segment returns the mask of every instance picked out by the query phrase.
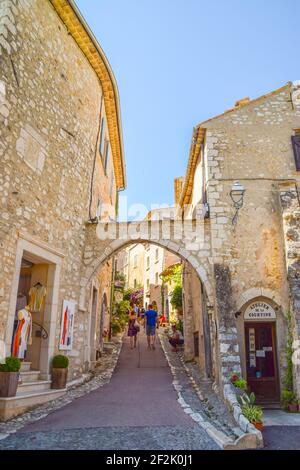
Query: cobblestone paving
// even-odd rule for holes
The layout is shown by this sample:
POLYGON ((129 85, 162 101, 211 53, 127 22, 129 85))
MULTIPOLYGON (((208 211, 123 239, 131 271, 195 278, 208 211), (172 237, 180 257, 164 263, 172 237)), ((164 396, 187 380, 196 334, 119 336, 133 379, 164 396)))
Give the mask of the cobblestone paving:
POLYGON ((172 370, 175 375, 175 388, 183 399, 191 408, 194 413, 198 413, 206 420, 212 423, 216 428, 224 433, 230 438, 235 439, 240 436, 242 432, 237 426, 231 414, 222 401, 212 389, 212 382, 201 377, 198 364, 194 362, 185 363, 183 359, 183 351, 178 351, 177 353, 173 353, 170 346, 165 332, 161 332, 160 337, 167 358, 172 370))
POLYGON ((300 450, 300 426, 268 426, 263 430, 263 434, 265 447, 263 450, 300 450))
POLYGON ((134 427, 107 427, 87 429, 75 429, 53 432, 55 431, 27 433, 18 433, 0 442, 0 449, 29 450, 37 450, 41 449, 46 450, 110 450, 161 450, 165 449, 172 450, 217 450, 220 448, 196 425, 188 428, 184 426, 134 427))
POLYGON ((16 432, 26 425, 40 420, 44 418, 54 411, 59 409, 71 403, 76 399, 85 395, 103 386, 109 382, 117 362, 122 345, 122 338, 114 338, 113 344, 114 342, 113 348, 110 352, 105 349, 102 355, 99 366, 96 370, 92 379, 81 385, 70 388, 64 396, 48 403, 39 406, 30 411, 29 411, 18 417, 14 418, 9 421, 4 423, 0 423, 0 441, 9 434, 16 432))
MULTIPOLYGON (((141 450, 148 449, 155 450, 166 449, 175 450, 220 449, 214 441, 188 414, 184 413, 177 399, 177 395, 172 385, 172 375, 159 343, 155 351, 147 351, 145 337, 140 335, 139 346, 136 351, 130 351, 127 338, 125 338, 121 355, 118 360, 120 344, 117 344, 112 355, 108 356, 106 364, 113 358, 113 365, 109 365, 109 369, 98 372, 96 377, 89 382, 68 392, 67 397, 37 409, 0 427, 2 433, 11 433, 4 439, 0 440, 0 449, 92 449, 115 450, 141 450), (111 377, 117 358, 118 363, 112 378, 111 377), (79 398, 75 403, 71 403, 75 398, 79 398)), ((185 391, 189 393, 187 386, 185 391)))

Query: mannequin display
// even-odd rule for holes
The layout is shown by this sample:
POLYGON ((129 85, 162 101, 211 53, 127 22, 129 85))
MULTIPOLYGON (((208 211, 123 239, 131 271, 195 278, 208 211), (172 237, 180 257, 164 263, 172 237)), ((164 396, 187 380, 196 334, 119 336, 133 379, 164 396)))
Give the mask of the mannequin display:
POLYGON ((29 307, 31 312, 40 312, 42 306, 46 295, 46 288, 39 282, 32 287, 31 288, 29 292, 29 307))
POLYGON ((21 359, 25 359, 25 353, 27 349, 28 345, 32 344, 32 319, 29 306, 24 306, 26 307, 18 312, 18 322, 16 330, 14 336, 12 348, 12 356, 21 359))
POLYGON ((19 292, 17 297, 16 310, 15 318, 17 321, 18 317, 18 312, 26 307, 26 305, 28 305, 27 299, 26 295, 25 295, 21 292, 19 292))

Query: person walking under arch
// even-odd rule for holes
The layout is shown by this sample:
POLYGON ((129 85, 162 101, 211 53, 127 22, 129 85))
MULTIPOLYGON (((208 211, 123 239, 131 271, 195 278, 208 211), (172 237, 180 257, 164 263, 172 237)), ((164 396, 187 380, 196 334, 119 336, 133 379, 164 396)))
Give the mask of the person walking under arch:
POLYGON ((128 326, 128 335, 130 338, 130 345, 131 349, 136 348, 137 340, 137 336, 139 329, 139 327, 137 327, 137 317, 134 311, 133 310, 129 313, 128 326))
POLYGON ((145 323, 148 348, 154 350, 155 348, 155 340, 156 328, 158 328, 158 316, 157 311, 153 310, 153 308, 152 304, 149 304, 148 309, 145 314, 145 323))

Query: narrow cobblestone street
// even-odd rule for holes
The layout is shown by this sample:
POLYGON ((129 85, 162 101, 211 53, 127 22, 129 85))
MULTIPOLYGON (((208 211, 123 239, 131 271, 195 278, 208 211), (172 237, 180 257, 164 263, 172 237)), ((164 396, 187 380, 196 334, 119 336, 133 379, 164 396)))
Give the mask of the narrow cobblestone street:
POLYGON ((107 450, 182 449, 192 450, 203 449, 218 449, 217 445, 199 425, 185 412, 178 402, 178 396, 172 385, 172 375, 158 339, 155 352, 147 350, 146 338, 141 332, 137 350, 130 350, 127 337, 125 337, 117 366, 110 382, 102 387, 74 401, 34 423, 29 424, 0 442, 0 449, 103 449, 107 450))

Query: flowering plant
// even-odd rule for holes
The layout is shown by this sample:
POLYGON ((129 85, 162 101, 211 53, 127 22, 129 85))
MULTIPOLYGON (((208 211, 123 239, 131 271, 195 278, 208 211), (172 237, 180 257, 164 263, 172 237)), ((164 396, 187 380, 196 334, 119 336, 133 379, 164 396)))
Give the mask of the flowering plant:
POLYGON ((144 289, 142 288, 141 288, 134 290, 130 295, 130 300, 136 304, 138 304, 143 301, 144 291, 144 289))
POLYGON ((233 374, 230 379, 231 383, 235 384, 233 383, 237 381, 241 378, 237 375, 237 374, 233 374))

